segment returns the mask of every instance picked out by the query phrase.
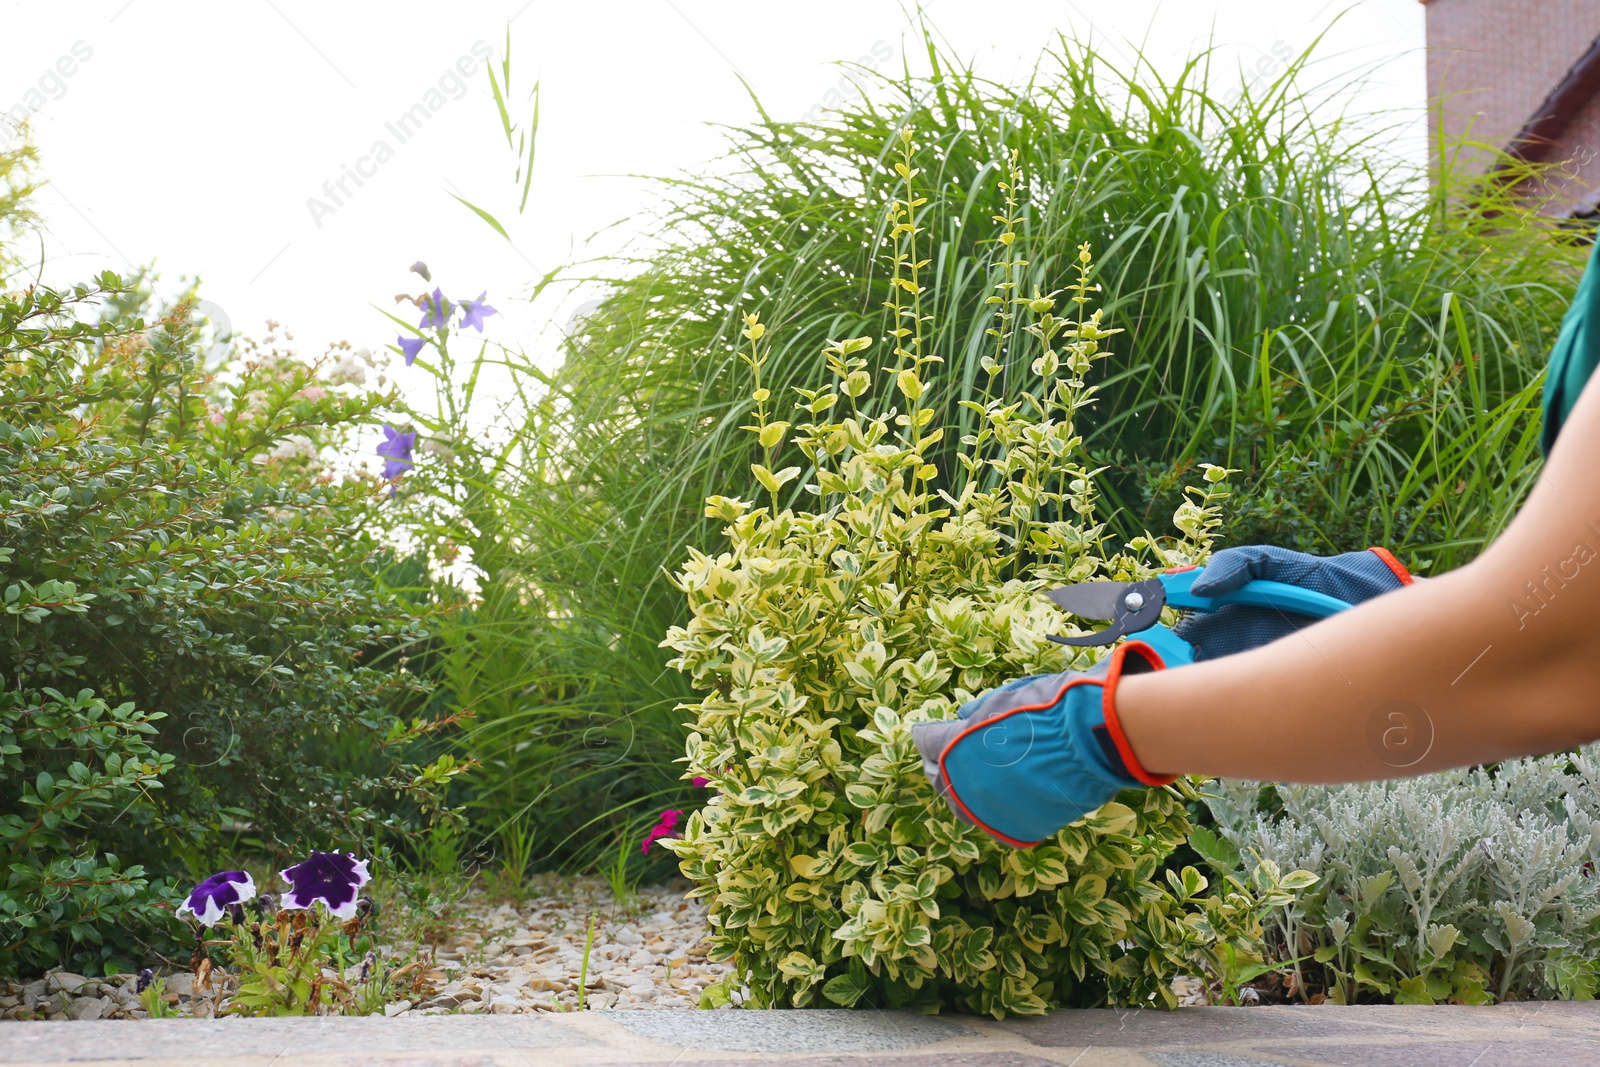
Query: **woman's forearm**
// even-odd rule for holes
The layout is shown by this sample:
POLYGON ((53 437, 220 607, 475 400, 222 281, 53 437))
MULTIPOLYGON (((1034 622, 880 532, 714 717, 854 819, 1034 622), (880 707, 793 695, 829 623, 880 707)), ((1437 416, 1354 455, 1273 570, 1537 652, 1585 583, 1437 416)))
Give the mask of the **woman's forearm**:
POLYGON ((1348 781, 1407 775, 1569 747, 1600 737, 1600 477, 1591 458, 1600 459, 1600 394, 1590 382, 1527 505, 1502 538, 1468 567, 1383 596, 1257 650, 1168 672, 1124 678, 1116 695, 1119 716, 1133 751, 1147 770, 1306 782, 1348 781))
MULTIPOLYGON (((1479 586, 1475 564, 1424 586, 1409 587, 1255 651, 1178 670, 1124 678, 1116 697, 1122 725, 1142 765, 1156 773, 1195 773, 1304 782, 1330 782, 1392 777, 1549 751, 1600 738, 1600 670, 1517 627, 1504 595, 1497 599, 1479 586)), ((1570 582, 1566 593, 1594 592, 1600 578, 1586 576, 1582 588, 1570 582)))

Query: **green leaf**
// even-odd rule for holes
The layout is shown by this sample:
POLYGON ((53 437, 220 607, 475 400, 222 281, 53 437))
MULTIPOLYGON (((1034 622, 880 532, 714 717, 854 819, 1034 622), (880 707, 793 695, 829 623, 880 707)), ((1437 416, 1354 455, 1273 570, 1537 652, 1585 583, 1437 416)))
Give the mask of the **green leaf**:
POLYGON ((863 809, 871 808, 879 803, 879 795, 877 791, 868 786, 854 783, 846 786, 844 791, 847 799, 853 806, 863 809))
POLYGON ((503 238, 510 242, 509 234, 498 220, 493 217, 489 212, 478 206, 453 193, 449 195, 471 211, 488 224, 503 238))
MULTIPOLYGON (((857 867, 872 867, 884 862, 884 857, 878 848, 869 842, 859 841, 852 843, 845 848, 843 855, 846 861, 857 867)), ((874 796, 869 802, 856 806, 866 808, 877 802, 874 796)))
POLYGON ((1302 869, 1293 871, 1282 877, 1278 884, 1279 888, 1286 891, 1296 892, 1315 884, 1320 880, 1318 875, 1302 869))
POLYGON ((834 862, 831 857, 805 855, 801 854, 790 858, 790 865, 796 874, 803 878, 816 879, 826 874, 832 867, 834 862))
POLYGON ((831 978, 823 987, 823 995, 833 1003, 846 1008, 854 1007, 870 990, 870 985, 848 973, 831 978))
POLYGON ((775 493, 781 488, 781 484, 771 471, 761 464, 751 464, 751 471, 760 483, 768 492, 775 493))
POLYGON ((1435 1003, 1434 998, 1427 992, 1425 979, 1420 976, 1401 980, 1398 984, 1398 989, 1394 999, 1396 1004, 1431 1005, 1435 1003))
POLYGON ((1232 843, 1221 837, 1206 826, 1194 826, 1189 829, 1188 839, 1189 845, 1220 875, 1238 875, 1241 870, 1241 863, 1239 851, 1232 843))
POLYGON ((778 968, 785 975, 809 985, 821 980, 825 973, 825 968, 813 959, 801 952, 792 952, 778 961, 778 968))
POLYGON ((1085 820, 1084 824, 1096 833, 1107 835, 1123 834, 1133 829, 1137 822, 1137 815, 1127 806, 1115 801, 1105 803, 1085 820))

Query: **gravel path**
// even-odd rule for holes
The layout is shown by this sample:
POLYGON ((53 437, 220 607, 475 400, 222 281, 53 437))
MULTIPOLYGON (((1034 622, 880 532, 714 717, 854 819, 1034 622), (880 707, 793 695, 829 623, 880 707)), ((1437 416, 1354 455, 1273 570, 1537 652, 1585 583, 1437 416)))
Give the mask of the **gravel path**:
POLYGON ((589 916, 595 917, 594 940, 587 971, 585 1007, 593 1009, 695 1008, 704 987, 727 974, 731 965, 706 960, 706 909, 702 904, 684 899, 684 883, 640 889, 632 907, 619 907, 605 884, 591 878, 566 881, 563 895, 533 899, 521 907, 502 905, 482 908, 480 914, 486 933, 441 946, 435 954, 444 978, 437 996, 416 1006, 422 1013, 453 1010, 507 1012, 575 1009, 589 916))
MULTIPOLYGON (((522 904, 496 903, 480 892, 472 893, 453 909, 449 931, 443 942, 422 954, 434 964, 425 971, 432 993, 420 1001, 391 1003, 387 1014, 510 1013, 576 1010, 588 923, 594 918, 594 937, 587 967, 585 1009, 695 1008, 703 989, 729 972, 731 966, 706 960, 706 907, 683 898, 688 886, 681 882, 640 889, 632 900, 619 904, 602 881, 588 877, 546 882, 522 904)), ((145 1018, 131 976, 97 980, 59 970, 26 985, 0 981, 0 1019, 68 1019, 145 1018)), ((167 999, 179 1015, 209 1017, 232 990, 231 980, 195 997, 194 976, 186 972, 166 976, 167 999)))

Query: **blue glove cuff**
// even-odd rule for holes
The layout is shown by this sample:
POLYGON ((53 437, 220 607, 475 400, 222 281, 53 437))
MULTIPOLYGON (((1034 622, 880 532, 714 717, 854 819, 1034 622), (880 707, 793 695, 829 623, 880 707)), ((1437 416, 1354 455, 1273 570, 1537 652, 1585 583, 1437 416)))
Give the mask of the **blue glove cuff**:
POLYGON ((1163 669, 1161 659, 1142 642, 1127 642, 1090 673, 1070 672, 1024 679, 984 695, 961 719, 917 726, 913 731, 931 779, 959 816, 1012 847, 1030 847, 1092 811, 1123 789, 1174 780, 1150 775, 1140 767, 1123 734, 1115 710, 1114 693, 1122 672, 1163 669))

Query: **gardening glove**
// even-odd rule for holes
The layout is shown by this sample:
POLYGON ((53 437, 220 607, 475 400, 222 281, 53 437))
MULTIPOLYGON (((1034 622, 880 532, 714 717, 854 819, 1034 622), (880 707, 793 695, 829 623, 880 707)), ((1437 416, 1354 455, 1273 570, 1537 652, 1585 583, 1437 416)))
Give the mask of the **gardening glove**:
POLYGON ((1171 783, 1176 778, 1151 775, 1140 766, 1123 734, 1115 709, 1115 692, 1123 674, 1166 669, 1156 652, 1143 642, 1128 641, 1088 672, 1072 671, 1020 679, 985 693, 960 708, 958 719, 912 725, 912 734, 931 782, 959 817, 1013 847, 1031 847, 1104 804, 1123 788, 1171 783))
MULTIPOLYGON (((1354 605, 1413 582, 1405 567, 1388 551, 1379 547, 1325 558, 1272 546, 1245 546, 1216 552, 1190 590, 1197 596, 1212 597, 1236 590, 1252 580, 1263 579, 1288 584, 1331 596, 1354 605)), ((1274 609, 1241 605, 1225 605, 1212 612, 1195 612, 1174 625, 1174 632, 1193 647, 1196 662, 1213 659, 1263 646, 1318 620, 1274 609)))

